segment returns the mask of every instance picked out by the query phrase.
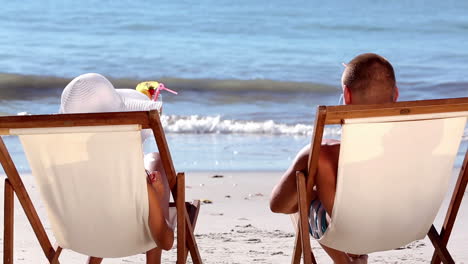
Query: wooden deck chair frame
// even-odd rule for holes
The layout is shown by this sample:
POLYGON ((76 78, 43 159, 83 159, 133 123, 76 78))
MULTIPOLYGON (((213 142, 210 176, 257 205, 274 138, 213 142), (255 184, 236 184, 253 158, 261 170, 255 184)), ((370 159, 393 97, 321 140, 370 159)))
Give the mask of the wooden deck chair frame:
MULTIPOLYGON (((318 106, 316 116, 308 164, 308 177, 303 173, 299 171, 296 172, 298 192, 297 197, 299 212, 299 219, 297 222, 297 229, 294 249, 292 261, 293 264, 300 263, 302 254, 304 264, 316 263, 311 247, 310 242, 308 218, 309 212, 309 207, 306 202, 306 196, 307 190, 312 190, 318 166, 318 159, 325 125, 332 125, 343 124, 345 119, 407 115, 442 113, 451 112, 468 111, 468 97, 461 98, 399 102, 395 103, 378 105, 358 105, 336 106, 318 106)), ((432 225, 427 235, 435 248, 431 263, 454 263, 453 259, 446 247, 468 182, 468 152, 466 152, 446 215, 445 220, 440 232, 432 225)))
MULTIPOLYGON (((158 112, 154 111, 105 113, 45 115, 21 116, 10 116, 0 117, 0 135, 9 135, 9 130, 19 128, 39 128, 62 127, 90 126, 123 125, 138 124, 144 129, 152 129, 173 197, 175 202, 169 206, 176 206, 177 214, 177 263, 186 263, 189 252, 194 263, 202 263, 194 234, 194 230, 200 204, 198 200, 194 204, 185 202, 185 178, 184 173, 176 173, 168 147, 158 112)), ((0 136, 0 161, 6 174, 4 196, 4 230, 3 263, 13 263, 14 225, 14 195, 15 193, 30 223, 44 253, 50 263, 59 263, 58 257, 63 249, 57 246, 53 247, 46 233, 28 193, 3 141, 0 136)))

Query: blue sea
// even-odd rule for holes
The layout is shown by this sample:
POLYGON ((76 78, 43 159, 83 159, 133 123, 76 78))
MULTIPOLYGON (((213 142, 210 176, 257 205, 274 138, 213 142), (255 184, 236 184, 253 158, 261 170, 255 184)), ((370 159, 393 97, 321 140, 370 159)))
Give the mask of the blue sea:
MULTIPOLYGON (((176 169, 180 171, 265 170, 285 170, 299 149, 310 142, 316 105, 338 104, 342 64, 360 53, 373 52, 384 56, 394 65, 401 100, 459 97, 468 96, 468 0, 419 0, 383 1, 367 0, 345 1, 248 0, 154 1, 144 0, 122 1, 4 1, 0 10, 0 115, 57 113, 61 91, 70 80, 83 73, 98 72, 110 78, 116 87, 133 88, 140 81, 161 80, 170 88, 178 91, 179 95, 163 94, 164 114, 162 118, 176 169)), ((26 172, 29 168, 16 137, 4 137, 20 170, 26 172)), ((339 128, 327 128, 326 137, 339 137, 339 128)), ((468 134, 467 129, 460 152, 466 149, 468 134)), ((146 151, 154 150, 150 141, 145 144, 146 151)))

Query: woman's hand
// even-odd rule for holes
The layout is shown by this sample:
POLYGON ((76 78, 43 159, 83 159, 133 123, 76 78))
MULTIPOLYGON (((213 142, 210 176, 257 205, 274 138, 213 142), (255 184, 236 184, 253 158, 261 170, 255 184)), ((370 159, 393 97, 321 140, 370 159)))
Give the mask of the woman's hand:
MULTIPOLYGON (((150 172, 147 172, 148 177, 147 178, 148 183, 152 186, 158 199, 163 206, 164 204, 164 207, 169 204, 170 196, 170 190, 168 182, 166 178, 162 176, 160 172, 158 171, 154 171, 150 172)), ((169 219, 168 210, 164 210, 164 215, 166 219, 169 219)))

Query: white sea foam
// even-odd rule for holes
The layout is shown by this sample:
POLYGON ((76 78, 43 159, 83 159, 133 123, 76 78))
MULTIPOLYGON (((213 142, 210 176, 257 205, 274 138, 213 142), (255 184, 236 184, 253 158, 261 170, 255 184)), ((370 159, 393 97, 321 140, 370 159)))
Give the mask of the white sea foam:
MULTIPOLYGON (((219 115, 213 116, 203 116, 193 115, 189 116, 163 115, 161 119, 165 131, 172 133, 181 133, 212 134, 251 134, 274 135, 287 135, 310 136, 312 133, 313 126, 305 124, 290 124, 278 123, 272 120, 260 121, 250 121, 223 119, 219 115)), ((339 135, 340 131, 339 128, 330 128, 332 129, 327 129, 325 133, 331 135, 339 135)))

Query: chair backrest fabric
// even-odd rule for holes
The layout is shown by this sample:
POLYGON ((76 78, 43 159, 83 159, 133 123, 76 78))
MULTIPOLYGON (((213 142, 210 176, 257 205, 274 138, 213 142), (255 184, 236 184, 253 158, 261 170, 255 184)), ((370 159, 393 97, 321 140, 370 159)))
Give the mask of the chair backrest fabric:
POLYGON ((122 257, 144 252, 157 246, 152 238, 148 224, 149 209, 146 179, 141 142, 141 129, 139 125, 121 125, 117 126, 103 126, 48 128, 12 129, 10 134, 18 134, 43 199, 54 235, 60 246, 86 255, 100 257, 122 257))
POLYGON ((461 112, 448 115, 413 115, 402 118, 392 117, 368 118, 345 120, 342 131, 335 201, 330 225, 319 242, 329 247, 355 254, 365 254, 373 252, 393 249, 425 237, 435 218, 446 194, 452 173, 453 166, 465 128, 468 112, 461 112))

